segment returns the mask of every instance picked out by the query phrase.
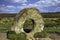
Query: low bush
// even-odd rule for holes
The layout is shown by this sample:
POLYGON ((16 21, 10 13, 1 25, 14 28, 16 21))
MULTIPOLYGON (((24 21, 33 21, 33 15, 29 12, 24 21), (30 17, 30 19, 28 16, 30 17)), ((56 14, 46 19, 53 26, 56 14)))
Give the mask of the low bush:
POLYGON ((18 37, 18 40, 26 40, 27 35, 25 33, 21 32, 18 37))
POLYGON ((26 34, 22 32, 20 34, 16 34, 14 31, 11 31, 7 32, 7 38, 11 40, 26 40, 26 36, 28 36, 26 34))
POLYGON ((34 35, 35 38, 43 38, 47 37, 47 32, 43 31, 41 32, 36 32, 34 35))
POLYGON ((8 31, 7 34, 7 38, 11 40, 14 40, 17 36, 15 32, 13 31, 8 31))

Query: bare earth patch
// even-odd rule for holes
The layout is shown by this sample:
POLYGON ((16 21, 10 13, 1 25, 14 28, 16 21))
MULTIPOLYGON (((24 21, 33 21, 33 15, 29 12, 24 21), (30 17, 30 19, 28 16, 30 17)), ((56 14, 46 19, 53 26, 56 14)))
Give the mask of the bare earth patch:
POLYGON ((6 34, 7 33, 0 33, 0 40, 8 40, 6 34))
POLYGON ((49 36, 51 39, 56 40, 60 40, 60 35, 59 35, 55 33, 50 33, 49 36))

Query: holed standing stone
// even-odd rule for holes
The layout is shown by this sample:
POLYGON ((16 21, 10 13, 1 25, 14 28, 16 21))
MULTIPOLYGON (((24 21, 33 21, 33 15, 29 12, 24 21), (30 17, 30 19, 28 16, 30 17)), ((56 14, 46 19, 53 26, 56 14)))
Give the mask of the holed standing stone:
POLYGON ((19 13, 19 15, 18 13, 14 19, 14 22, 11 28, 11 30, 17 32, 15 33, 19 33, 23 32, 27 34, 27 38, 33 38, 34 33, 39 32, 41 32, 42 31, 44 27, 44 23, 43 18, 40 13, 38 9, 34 8, 24 8, 26 9, 22 9, 19 13))

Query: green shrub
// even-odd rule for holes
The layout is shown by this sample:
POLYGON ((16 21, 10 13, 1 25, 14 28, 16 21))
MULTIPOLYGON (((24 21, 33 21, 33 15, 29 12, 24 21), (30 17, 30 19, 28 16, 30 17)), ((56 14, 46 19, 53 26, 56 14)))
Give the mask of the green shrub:
POLYGON ((34 34, 34 37, 37 38, 45 38, 47 35, 48 34, 44 31, 40 32, 38 32, 34 34))
POLYGON ((22 32, 20 34, 16 34, 14 31, 10 31, 6 33, 9 33, 7 34, 7 38, 11 40, 26 40, 26 36, 28 36, 26 34, 22 32))
POLYGON ((7 34, 7 38, 11 40, 14 40, 17 36, 15 32, 13 31, 8 31, 7 34))
POLYGON ((25 33, 21 32, 18 37, 18 40, 26 40, 27 35, 25 33))

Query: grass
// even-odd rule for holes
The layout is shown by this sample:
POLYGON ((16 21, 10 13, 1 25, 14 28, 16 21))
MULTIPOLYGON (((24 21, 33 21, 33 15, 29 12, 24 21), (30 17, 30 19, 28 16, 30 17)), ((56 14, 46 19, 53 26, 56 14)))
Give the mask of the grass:
MULTIPOLYGON (((45 23, 45 27, 44 30, 48 32, 56 32, 60 33, 60 19, 54 19, 46 18, 48 19, 44 19, 45 23)), ((0 22, 0 32, 7 32, 8 29, 9 31, 12 24, 12 20, 7 18, 3 18, 5 19, 1 19, 0 22)))
POLYGON ((45 26, 44 31, 48 32, 48 33, 52 32, 53 33, 60 33, 60 18, 58 19, 53 19, 55 18, 51 19, 47 19, 43 20, 45 21, 45 26))
POLYGON ((49 33, 58 33, 56 34, 60 33, 60 27, 45 27, 44 30, 45 31, 49 33))
POLYGON ((26 40, 26 36, 28 36, 26 34, 22 32, 20 34, 16 34, 14 31, 11 31, 7 32, 7 38, 11 40, 26 40))
POLYGON ((11 19, 3 18, 5 19, 1 19, 0 22, 0 32, 8 32, 6 31, 10 30, 10 28, 12 24, 12 20, 11 19))

